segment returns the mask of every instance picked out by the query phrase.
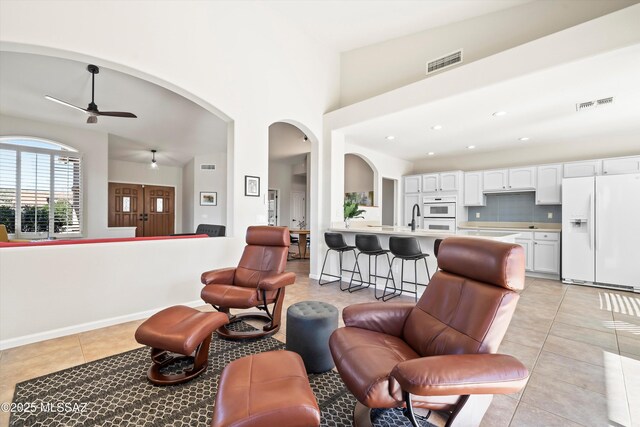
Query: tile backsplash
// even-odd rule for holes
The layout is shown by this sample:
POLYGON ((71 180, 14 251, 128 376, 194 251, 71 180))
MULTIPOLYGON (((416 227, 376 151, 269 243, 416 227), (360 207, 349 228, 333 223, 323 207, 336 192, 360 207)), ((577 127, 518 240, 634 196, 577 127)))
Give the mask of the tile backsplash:
POLYGON ((561 205, 535 205, 535 192, 525 192, 521 193, 490 194, 486 196, 486 206, 468 208, 468 221, 515 222, 535 222, 558 223, 562 222, 562 212, 561 205), (552 212, 552 219, 548 218, 548 212, 552 212), (476 218, 476 213, 480 213, 480 217, 476 218))

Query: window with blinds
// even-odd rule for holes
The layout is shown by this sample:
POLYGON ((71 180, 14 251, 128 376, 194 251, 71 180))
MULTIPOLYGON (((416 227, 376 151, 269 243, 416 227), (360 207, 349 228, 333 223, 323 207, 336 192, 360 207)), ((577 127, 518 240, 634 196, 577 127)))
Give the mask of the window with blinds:
POLYGON ((81 156, 76 152, 71 152, 68 147, 37 139, 15 138, 1 138, 0 143, 0 223, 5 225, 9 233, 19 237, 42 237, 80 235, 82 231, 82 184, 81 156))

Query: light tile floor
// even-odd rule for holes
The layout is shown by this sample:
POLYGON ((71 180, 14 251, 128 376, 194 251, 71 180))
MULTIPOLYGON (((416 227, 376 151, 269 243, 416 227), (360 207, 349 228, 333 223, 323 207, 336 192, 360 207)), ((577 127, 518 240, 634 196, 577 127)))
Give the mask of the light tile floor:
MULTIPOLYGON (((482 426, 604 426, 609 425, 640 426, 640 295, 622 292, 566 285, 550 280, 527 278, 518 307, 499 351, 517 356, 531 371, 529 383, 523 391, 514 395, 496 396, 483 421, 482 426)), ((132 335, 142 320, 0 351, 0 402, 11 402, 15 383, 139 347, 132 335)), ((308 278, 309 261, 294 260, 288 263, 288 269, 298 274, 297 284, 287 288, 282 329, 274 338, 284 341, 286 328, 286 308, 296 302, 306 300, 321 300, 330 302, 341 309, 350 304, 374 301, 372 289, 351 294, 340 291, 333 285, 321 287, 308 278)), ((8 413, 0 411, 0 425, 8 425, 8 413)), ((212 307, 202 306, 203 311, 212 307)))

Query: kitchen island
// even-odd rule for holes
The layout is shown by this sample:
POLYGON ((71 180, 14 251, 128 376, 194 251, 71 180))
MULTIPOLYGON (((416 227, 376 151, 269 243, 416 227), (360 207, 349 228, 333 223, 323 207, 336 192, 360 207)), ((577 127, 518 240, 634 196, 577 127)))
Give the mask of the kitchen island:
MULTIPOLYGON (((355 234, 375 234, 379 236, 382 248, 387 249, 390 236, 409 236, 416 237, 423 252, 431 254, 427 259, 430 275, 434 274, 437 268, 437 262, 433 253, 435 239, 445 239, 449 237, 459 237, 494 240, 510 243, 515 243, 515 239, 519 236, 519 232, 507 231, 458 230, 458 232, 425 230, 418 229, 412 232, 409 227, 381 226, 359 226, 353 225, 348 228, 341 226, 332 227, 326 231, 342 233, 348 245, 355 245, 355 234)), ((336 274, 339 268, 337 255, 332 254, 327 261, 326 271, 332 274, 336 274)), ((388 263, 385 256, 380 256, 378 260, 378 276, 388 276, 388 263)), ((358 260, 364 281, 368 280, 367 272, 368 266, 368 256, 361 255, 358 260)), ((428 281, 423 261, 418 261, 418 283, 425 285, 428 281)), ((414 270, 413 261, 405 262, 405 269, 404 274, 405 280, 414 281, 414 270)), ((352 269, 355 259, 352 253, 344 253, 344 269, 352 269)), ((396 260, 393 264, 393 275, 399 283, 401 260, 396 260)), ((385 279, 377 279, 378 294, 384 289, 385 279)), ((351 278, 351 274, 343 271, 342 278, 348 282, 351 278)), ((424 290, 424 286, 418 286, 418 298, 424 290)), ((405 285, 405 289, 413 290, 413 285, 405 285)), ((374 266, 372 256, 372 271, 374 266)), ((389 254, 389 260, 393 256, 389 254)), ((359 278, 356 273, 355 278, 359 278)))

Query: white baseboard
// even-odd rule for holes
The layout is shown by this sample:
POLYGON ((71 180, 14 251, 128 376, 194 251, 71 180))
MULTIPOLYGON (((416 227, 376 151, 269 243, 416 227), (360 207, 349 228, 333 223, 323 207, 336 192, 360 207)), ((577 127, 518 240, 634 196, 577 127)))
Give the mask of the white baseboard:
POLYGON ((309 278, 316 280, 320 280, 319 279, 320 276, 317 274, 309 274, 309 278))
MULTIPOLYGON (((3 350, 24 345, 51 339, 74 334, 102 328, 131 321, 147 318, 166 307, 157 308, 135 313, 94 321, 76 325, 51 330, 4 340, 0 340, 0 350, 3 350)), ((191 307, 201 306, 207 304, 201 300, 197 300, 179 304, 191 307)))

